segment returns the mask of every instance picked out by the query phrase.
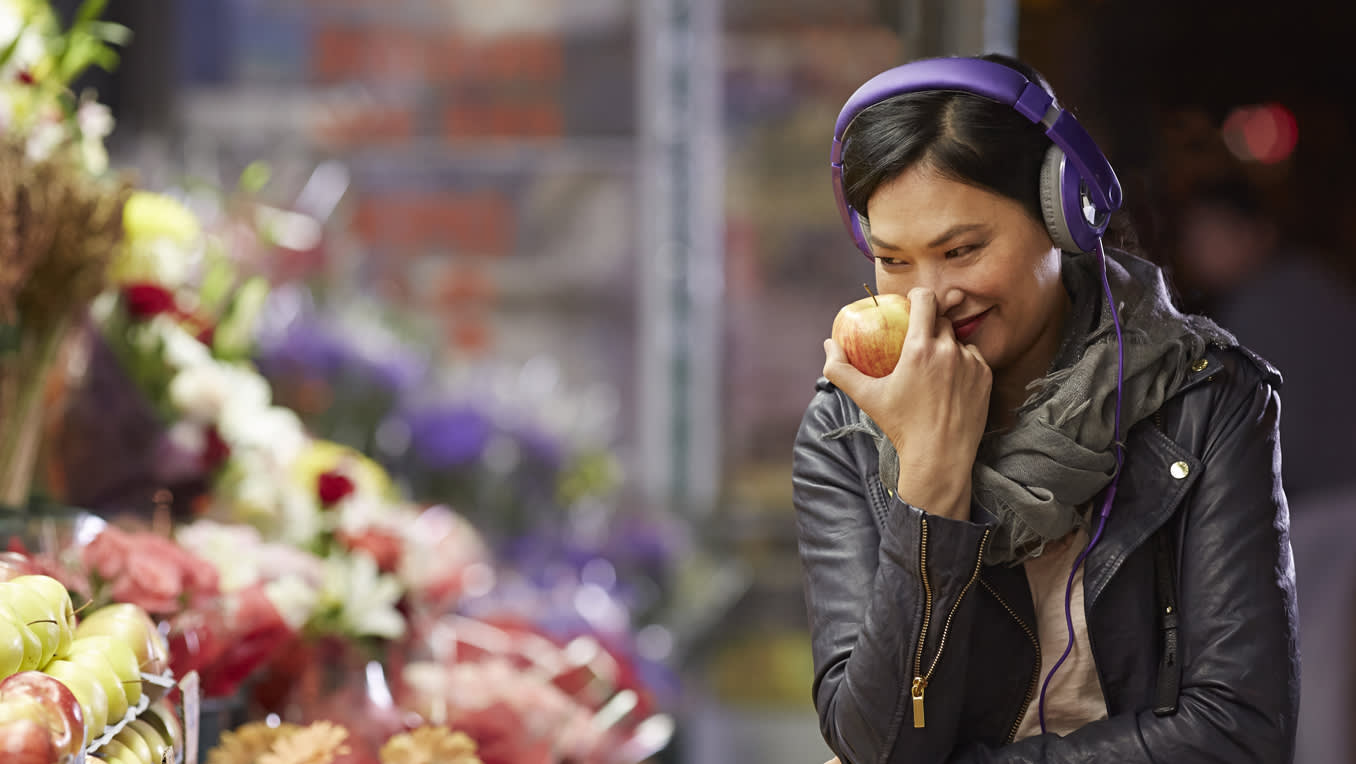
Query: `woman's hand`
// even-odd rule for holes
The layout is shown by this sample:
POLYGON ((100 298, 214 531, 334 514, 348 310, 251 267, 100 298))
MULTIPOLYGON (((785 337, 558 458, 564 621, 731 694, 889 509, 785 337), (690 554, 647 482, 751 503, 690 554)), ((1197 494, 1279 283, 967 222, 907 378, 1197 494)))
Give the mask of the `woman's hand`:
POLYGON ((919 287, 909 291, 910 321, 898 364, 891 374, 877 379, 862 373, 849 363, 842 349, 830 339, 825 341, 826 360, 822 374, 844 391, 882 430, 898 451, 900 471, 896 489, 902 501, 932 514, 968 520, 971 471, 988 413, 992 372, 976 347, 958 342, 949 320, 938 316, 936 297, 931 290, 919 287))

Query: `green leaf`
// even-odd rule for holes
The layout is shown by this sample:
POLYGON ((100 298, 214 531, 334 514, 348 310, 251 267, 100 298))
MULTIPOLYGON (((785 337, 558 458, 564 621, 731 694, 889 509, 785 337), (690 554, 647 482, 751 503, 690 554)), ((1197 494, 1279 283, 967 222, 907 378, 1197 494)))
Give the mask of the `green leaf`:
POLYGON ((14 38, 5 48, 0 54, 0 68, 3 68, 12 58, 27 28, 27 24, 23 24, 16 33, 14 38))
POLYGON ((94 21, 87 26, 87 30, 90 35, 108 44, 125 46, 133 39, 133 31, 128 27, 114 22, 100 21, 94 21))
POLYGON ((93 21, 102 16, 107 4, 107 0, 85 0, 78 9, 71 28, 75 28, 93 21))
POLYGON ((239 189, 248 194, 258 193, 267 185, 271 178, 271 167, 268 162, 261 160, 256 160, 247 165, 242 172, 238 184, 239 189))

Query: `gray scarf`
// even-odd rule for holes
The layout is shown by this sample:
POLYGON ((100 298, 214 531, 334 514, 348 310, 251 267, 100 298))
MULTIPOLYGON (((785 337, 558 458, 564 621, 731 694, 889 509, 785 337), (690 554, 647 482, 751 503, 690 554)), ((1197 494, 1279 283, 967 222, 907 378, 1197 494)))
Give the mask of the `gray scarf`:
MULTIPOLYGON (((1029 384, 1030 397, 1017 409, 1013 427, 983 436, 972 473, 972 518, 995 526, 985 557, 985 564, 1017 564, 1040 555, 1045 545, 1088 523, 1080 510, 1108 485, 1115 471, 1114 436, 1118 355, 1116 336, 1095 255, 1064 255, 1062 276, 1073 303, 1061 343, 1047 375, 1029 384)), ((1136 423, 1152 414, 1184 383, 1190 364, 1200 358, 1207 344, 1230 347, 1237 343, 1232 335, 1205 317, 1180 314, 1172 305, 1159 268, 1125 253, 1107 252, 1106 273, 1118 306, 1124 344, 1124 382, 1121 419, 1122 436, 1136 423)), ((880 480, 892 489, 898 478, 898 455, 878 426, 863 413, 859 421, 825 434, 828 439, 861 432, 875 439, 879 454, 880 480)))

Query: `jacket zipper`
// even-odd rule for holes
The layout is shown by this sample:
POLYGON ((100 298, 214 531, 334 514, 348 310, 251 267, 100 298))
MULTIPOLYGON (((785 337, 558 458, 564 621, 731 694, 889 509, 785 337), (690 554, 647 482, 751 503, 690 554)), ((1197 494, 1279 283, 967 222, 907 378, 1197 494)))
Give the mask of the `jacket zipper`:
POLYGON ((1030 705, 1034 699, 1039 685, 1042 665, 1042 656, 1039 641, 1035 633, 1020 617, 1015 611, 992 587, 987 581, 981 580, 981 584, 1015 620, 1032 643, 1036 654, 1035 662, 1031 677, 1026 694, 1018 714, 1007 735, 1006 742, 1013 742, 1030 705))
POLYGON ((924 700, 925 690, 933 675, 943 653, 954 616, 966 594, 977 579, 982 567, 983 553, 991 531, 986 529, 981 540, 975 566, 971 576, 957 597, 944 622, 937 649, 925 673, 923 669, 923 655, 933 607, 933 595, 927 571, 926 557, 928 529, 927 521, 925 516, 921 522, 920 545, 920 574, 925 596, 923 622, 920 630, 914 663, 914 677, 910 690, 913 707, 914 728, 921 728, 925 726, 924 700))

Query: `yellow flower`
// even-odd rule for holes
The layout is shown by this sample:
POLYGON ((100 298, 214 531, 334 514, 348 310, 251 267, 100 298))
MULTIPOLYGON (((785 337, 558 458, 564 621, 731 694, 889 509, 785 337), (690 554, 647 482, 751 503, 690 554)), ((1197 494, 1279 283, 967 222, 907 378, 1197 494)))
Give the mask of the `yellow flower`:
POLYGON ((160 239, 167 239, 184 247, 194 243, 201 233, 201 227, 197 218, 189 209, 178 201, 163 194, 144 191, 138 191, 131 196, 124 209, 124 227, 126 239, 133 246, 160 239))
POLYGON ((355 449, 328 440, 314 439, 292 464, 293 478, 313 492, 321 474, 337 470, 354 482, 356 495, 395 499, 397 494, 386 470, 376 462, 355 449))
POLYGON ((474 741, 463 732, 454 732, 444 727, 425 726, 393 736, 380 748, 380 764, 481 764, 474 741))
POLYGON ((279 739, 293 735, 301 729, 298 725, 286 723, 273 727, 263 722, 250 722, 233 731, 223 732, 219 744, 209 752, 207 764, 255 764, 259 758, 267 753, 279 739))
POLYGON ((338 756, 347 754, 351 751, 345 743, 349 732, 343 727, 324 721, 319 721, 289 735, 282 737, 275 741, 270 751, 259 757, 258 764, 331 764, 338 756))

